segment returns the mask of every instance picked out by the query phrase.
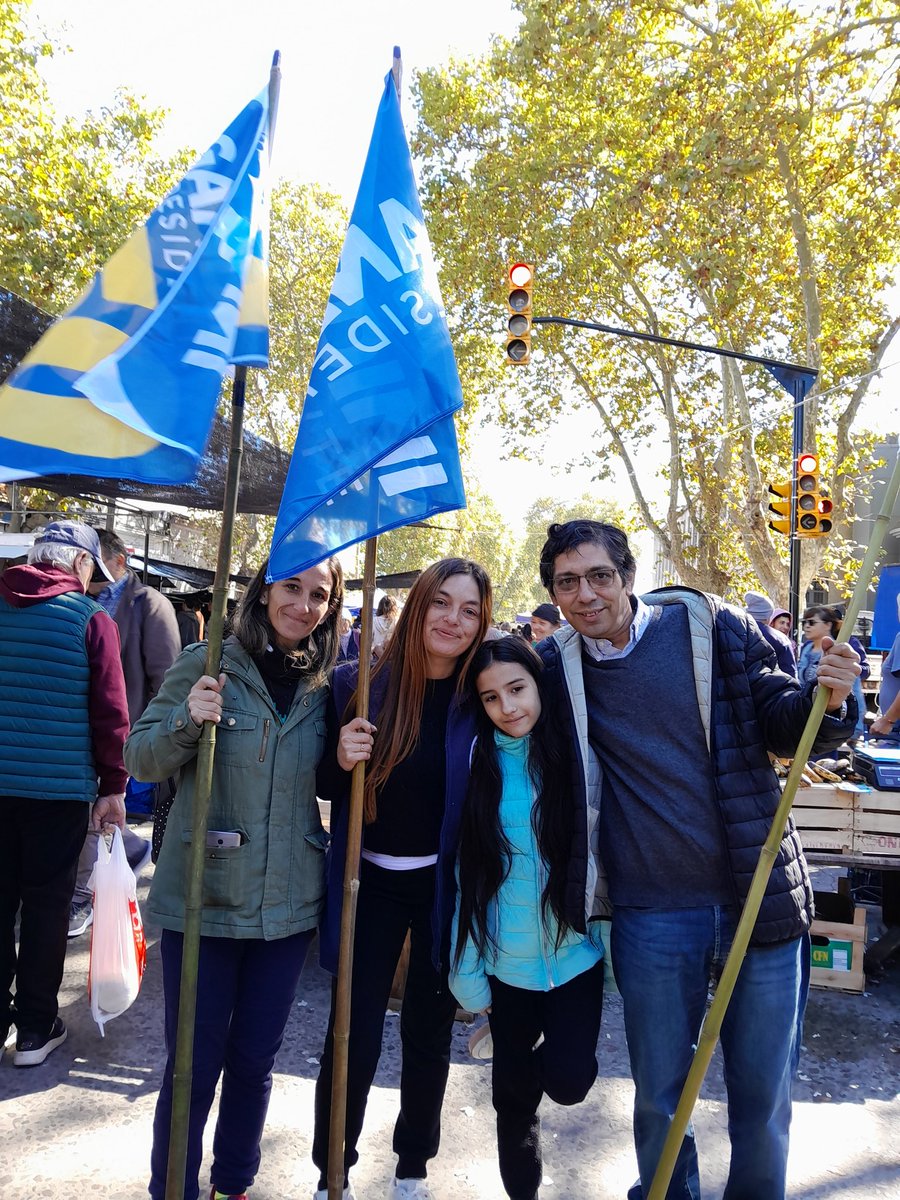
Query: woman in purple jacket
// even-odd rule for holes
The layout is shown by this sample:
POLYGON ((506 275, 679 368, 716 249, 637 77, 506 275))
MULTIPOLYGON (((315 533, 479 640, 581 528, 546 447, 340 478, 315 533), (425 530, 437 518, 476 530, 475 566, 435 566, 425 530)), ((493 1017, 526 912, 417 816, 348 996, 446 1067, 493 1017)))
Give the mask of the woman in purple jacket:
MULTIPOLYGON (((447 985, 449 933, 455 898, 453 876, 459 826, 475 720, 464 700, 468 668, 490 625, 491 581, 478 563, 452 557, 431 565, 417 578, 384 653, 372 671, 371 722, 354 717, 358 664, 346 664, 336 669, 329 711, 328 739, 318 778, 319 796, 332 802, 332 844, 329 851, 327 908, 320 930, 322 964, 336 972, 350 774, 356 762, 366 761, 365 820, 353 960, 345 1145, 345 1199, 353 1196, 346 1175, 355 1163, 369 1090, 380 1058, 384 1016, 397 963, 409 932, 410 958, 400 1025, 403 1058, 399 1114, 392 1143, 398 1159, 391 1197, 433 1200, 426 1179, 428 1160, 438 1152, 440 1115, 449 1067, 451 1033, 456 1003, 447 985)), ((313 1159, 320 1173, 316 1200, 326 1200, 331 1093, 334 1003, 316 1088, 313 1159)))

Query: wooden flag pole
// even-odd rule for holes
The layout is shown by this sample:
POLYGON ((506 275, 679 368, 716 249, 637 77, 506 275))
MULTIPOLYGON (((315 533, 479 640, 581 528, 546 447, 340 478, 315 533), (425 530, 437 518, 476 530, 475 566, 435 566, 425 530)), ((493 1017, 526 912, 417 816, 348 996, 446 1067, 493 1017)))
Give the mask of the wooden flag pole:
MULTIPOLYGON (((661 1154, 647 1200, 664 1200, 695 1103, 719 1037, 725 1014, 751 937, 768 881, 778 852, 795 794, 828 701, 829 690, 820 686, 817 690, 811 712, 797 748, 782 797, 760 856, 729 954, 704 1023, 692 1063, 661 1154)), ((875 522, 870 542, 837 641, 846 642, 852 632, 867 592, 884 539, 889 527, 900 486, 900 453, 883 496, 881 510, 875 522)))
MULTIPOLYGON (((338 974, 335 996, 335 1016, 333 1028, 333 1062, 329 1135, 328 1182, 328 1200, 341 1200, 344 1186, 344 1161, 352 970, 356 909, 359 886, 359 866, 362 838, 366 762, 357 762, 352 770, 340 933, 338 974)), ((373 631, 373 615, 377 545, 377 537, 366 541, 363 581, 363 603, 359 655, 356 716, 368 720, 373 631)))
MULTIPOLYGON (((183 1200, 192 1084, 193 1040, 195 1022, 202 912, 202 892, 206 842, 216 736, 216 723, 207 720, 204 724, 199 745, 192 816, 192 832, 187 865, 184 928, 169 1145, 168 1149, 165 1200, 183 1200)), ((210 620, 208 624, 206 674, 218 679, 220 670, 234 527, 237 505, 243 447, 243 429, 247 368, 239 365, 235 369, 232 391, 230 445, 210 620)), ((276 51, 270 75, 268 146, 270 158, 280 83, 280 53, 276 51)))
MULTIPOLYGON (((366 763, 360 762, 354 766, 352 774, 340 933, 338 974, 335 995, 328 1170, 328 1200, 342 1200, 344 1184, 344 1163, 353 948, 359 881, 358 875, 362 836, 366 763)), ((356 716, 368 720, 377 546, 377 537, 366 540, 363 582, 363 602, 359 657, 356 716)), ((394 46, 391 71, 399 100, 402 80, 402 62, 399 47, 394 46)))

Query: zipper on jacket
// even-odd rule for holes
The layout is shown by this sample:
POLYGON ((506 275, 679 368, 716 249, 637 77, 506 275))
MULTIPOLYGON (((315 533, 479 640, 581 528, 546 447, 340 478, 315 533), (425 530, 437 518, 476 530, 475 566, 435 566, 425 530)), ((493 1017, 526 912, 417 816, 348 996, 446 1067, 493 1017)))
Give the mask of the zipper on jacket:
POLYGON ((265 718, 263 724, 263 734, 259 758, 259 762, 263 762, 265 760, 269 736, 271 721, 269 718, 265 718))

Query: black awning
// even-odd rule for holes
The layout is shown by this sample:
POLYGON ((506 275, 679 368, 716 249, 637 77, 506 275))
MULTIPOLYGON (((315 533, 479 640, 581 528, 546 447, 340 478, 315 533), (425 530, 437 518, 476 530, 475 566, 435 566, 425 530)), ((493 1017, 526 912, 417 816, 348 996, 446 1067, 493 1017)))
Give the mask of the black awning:
MULTIPOLYGON (((163 577, 188 583, 196 590, 210 590, 214 585, 215 571, 183 564, 178 564, 151 557, 147 561, 150 570, 163 577)), ((142 556, 133 555, 128 558, 128 565, 139 574, 143 572, 144 561, 142 556)), ((250 582, 251 576, 235 574, 230 574, 229 579, 243 586, 250 582)))
MULTIPOLYGON (((413 571, 376 576, 375 585, 382 590, 393 589, 409 589, 421 573, 421 569, 413 571)), ((345 591, 357 591, 363 588, 363 579, 345 579, 345 591)))

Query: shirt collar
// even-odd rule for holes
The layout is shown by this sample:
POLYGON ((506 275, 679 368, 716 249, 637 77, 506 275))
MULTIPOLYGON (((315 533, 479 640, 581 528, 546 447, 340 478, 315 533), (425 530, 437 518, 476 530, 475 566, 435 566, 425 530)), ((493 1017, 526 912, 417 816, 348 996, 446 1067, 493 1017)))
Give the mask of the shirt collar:
POLYGON ((123 591, 127 582, 128 576, 127 570, 119 579, 105 588, 97 595, 93 597, 97 603, 112 615, 118 606, 123 591))
POLYGON ((652 609, 643 602, 638 596, 632 595, 630 599, 634 618, 629 628, 629 638, 625 646, 619 650, 609 639, 595 639, 582 636, 583 645, 591 657, 599 661, 625 657, 635 646, 645 631, 652 615, 652 609))

